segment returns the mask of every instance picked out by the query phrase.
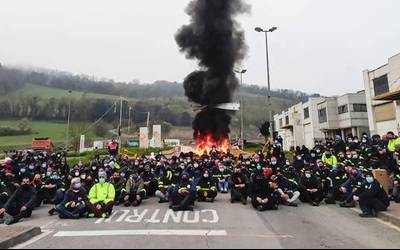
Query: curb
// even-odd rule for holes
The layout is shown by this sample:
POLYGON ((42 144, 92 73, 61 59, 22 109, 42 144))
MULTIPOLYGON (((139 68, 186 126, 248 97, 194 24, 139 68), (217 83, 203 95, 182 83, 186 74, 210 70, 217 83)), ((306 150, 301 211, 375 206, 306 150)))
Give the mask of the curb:
MULTIPOLYGON (((392 215, 388 212, 379 212, 377 218, 378 219, 383 220, 381 221, 387 222, 395 226, 400 228, 400 218, 397 217, 392 215)), ((352 208, 351 210, 355 211, 353 212, 361 213, 361 210, 358 208, 352 208)))
POLYGON ((40 228, 38 227, 32 227, 27 229, 15 236, 4 240, 5 241, 0 242, 0 249, 8 249, 13 247, 17 245, 25 242, 36 236, 40 235, 42 232, 40 228))
POLYGON ((400 218, 397 217, 390 214, 391 213, 385 212, 381 212, 379 213, 378 214, 378 218, 390 223, 397 227, 400 227, 400 218))

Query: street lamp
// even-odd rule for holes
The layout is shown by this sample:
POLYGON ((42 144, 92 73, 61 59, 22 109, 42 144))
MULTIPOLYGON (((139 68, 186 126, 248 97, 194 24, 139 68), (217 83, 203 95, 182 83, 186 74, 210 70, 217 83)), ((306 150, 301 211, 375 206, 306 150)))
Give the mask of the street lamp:
POLYGON ((269 60, 268 41, 268 33, 270 33, 275 31, 279 28, 275 27, 273 27, 269 29, 264 30, 263 28, 257 27, 255 29, 256 32, 264 33, 265 34, 266 46, 266 55, 267 67, 267 71, 268 91, 268 102, 269 116, 268 121, 269 119, 270 129, 270 136, 273 136, 272 115, 272 111, 271 96, 270 75, 269 60))
POLYGON ((68 112, 67 124, 66 139, 65 145, 66 151, 68 151, 69 145, 69 136, 70 124, 71 108, 71 96, 72 90, 70 90, 68 91, 69 95, 69 99, 68 112))
MULTIPOLYGON (((240 118, 241 122, 240 129, 240 134, 242 145, 242 150, 244 150, 244 125, 243 108, 244 110, 243 101, 243 92, 241 94, 240 100, 240 111, 241 109, 240 118)), ((239 70, 235 70, 236 73, 240 74, 241 85, 242 91, 243 91, 243 73, 244 75, 247 71, 248 70, 244 69, 240 71, 239 70)))

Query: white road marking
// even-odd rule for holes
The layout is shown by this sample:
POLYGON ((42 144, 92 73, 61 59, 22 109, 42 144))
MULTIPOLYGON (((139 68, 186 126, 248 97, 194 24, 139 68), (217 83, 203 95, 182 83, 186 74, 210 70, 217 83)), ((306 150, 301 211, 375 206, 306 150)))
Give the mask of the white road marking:
POLYGON ((223 230, 102 230, 96 231, 93 230, 89 231, 61 231, 56 233, 53 237, 91 237, 96 236, 94 237, 105 236, 226 236, 228 235, 227 231, 223 230))
POLYGON ((31 239, 30 240, 16 246, 10 249, 23 249, 31 245, 44 238, 53 233, 53 231, 49 230, 42 230, 42 234, 39 235, 31 239))

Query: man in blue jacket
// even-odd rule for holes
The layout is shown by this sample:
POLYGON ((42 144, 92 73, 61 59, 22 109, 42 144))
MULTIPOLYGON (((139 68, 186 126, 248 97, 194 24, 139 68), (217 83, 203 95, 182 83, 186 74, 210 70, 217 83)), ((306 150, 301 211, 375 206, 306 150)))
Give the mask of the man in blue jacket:
POLYGON ((367 218, 376 217, 378 212, 382 211, 386 211, 390 204, 390 200, 386 192, 378 181, 376 180, 371 172, 367 172, 369 173, 365 174, 366 183, 353 197, 354 201, 359 202, 362 213, 359 217, 367 218))

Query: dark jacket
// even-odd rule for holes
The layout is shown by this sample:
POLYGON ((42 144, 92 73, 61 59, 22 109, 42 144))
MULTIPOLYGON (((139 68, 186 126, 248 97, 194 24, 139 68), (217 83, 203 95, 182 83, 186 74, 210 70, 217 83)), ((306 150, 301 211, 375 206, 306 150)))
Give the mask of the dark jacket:
POLYGON ((35 205, 35 201, 36 199, 37 193, 33 186, 30 186, 26 189, 18 188, 10 198, 4 207, 7 209, 11 208, 13 206, 21 207, 24 206, 28 208, 29 209, 33 209, 35 205))
POLYGON ((318 178, 314 175, 311 176, 313 177, 309 178, 309 179, 304 176, 301 177, 299 185, 300 190, 313 189, 321 189, 321 182, 319 178, 318 178))
POLYGON ((363 186, 358 195, 360 199, 360 200, 367 199, 375 198, 382 202, 385 206, 389 207, 390 203, 390 200, 386 192, 381 185, 376 179, 372 184, 367 184, 363 186))

